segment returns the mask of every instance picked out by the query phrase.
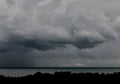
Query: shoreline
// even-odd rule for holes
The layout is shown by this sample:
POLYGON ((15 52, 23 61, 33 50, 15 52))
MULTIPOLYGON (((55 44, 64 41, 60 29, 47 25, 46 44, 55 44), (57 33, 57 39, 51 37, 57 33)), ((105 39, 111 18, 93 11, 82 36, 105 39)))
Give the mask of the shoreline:
POLYGON ((115 72, 111 74, 107 74, 103 73, 99 74, 100 73, 78 73, 64 72, 55 72, 54 74, 46 73, 36 72, 35 74, 31 75, 24 76, 18 77, 13 77, 0 75, 0 80, 80 80, 78 81, 83 80, 120 80, 120 72, 115 72))

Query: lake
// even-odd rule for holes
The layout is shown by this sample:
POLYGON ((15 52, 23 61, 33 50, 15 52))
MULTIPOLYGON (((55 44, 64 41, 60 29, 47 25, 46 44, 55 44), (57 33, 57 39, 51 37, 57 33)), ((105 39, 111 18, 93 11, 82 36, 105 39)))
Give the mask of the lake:
POLYGON ((33 74, 37 72, 48 73, 52 73, 53 74, 55 72, 59 72, 64 71, 62 72, 69 71, 73 73, 88 73, 86 72, 95 73, 109 73, 120 72, 120 68, 116 67, 76 67, 78 68, 74 67, 76 68, 72 67, 50 67, 46 68, 48 67, 44 67, 42 68, 0 68, 0 75, 11 76, 15 77, 18 76, 25 76, 29 74, 33 74))

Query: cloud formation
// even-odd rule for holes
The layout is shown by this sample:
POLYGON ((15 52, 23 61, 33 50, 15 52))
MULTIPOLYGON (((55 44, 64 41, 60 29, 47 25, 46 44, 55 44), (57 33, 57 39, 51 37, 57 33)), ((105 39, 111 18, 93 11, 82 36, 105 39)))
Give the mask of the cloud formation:
POLYGON ((116 47, 120 45, 119 44, 120 19, 119 0, 113 0, 115 1, 109 0, 1 0, 0 3, 0 58, 1 58, 0 62, 0 66, 36 66, 116 66, 120 65, 119 61, 116 62, 118 63, 112 63, 111 61, 120 59, 119 58, 119 47, 116 47), (118 48, 117 51, 112 48, 118 48), (114 46, 110 47, 108 47, 112 45, 114 46), (111 52, 111 54, 107 53, 111 52), (53 63, 53 61, 55 62, 57 63, 53 63), (96 62, 100 61, 100 63, 96 62))

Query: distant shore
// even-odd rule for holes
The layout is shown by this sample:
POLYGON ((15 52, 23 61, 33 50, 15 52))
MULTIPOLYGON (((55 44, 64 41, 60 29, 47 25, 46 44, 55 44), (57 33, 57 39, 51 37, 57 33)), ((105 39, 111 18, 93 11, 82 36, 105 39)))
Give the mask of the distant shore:
POLYGON ((73 80, 81 81, 84 80, 120 80, 120 72, 116 72, 111 74, 107 74, 103 73, 102 74, 96 73, 78 73, 64 72, 55 72, 54 74, 46 73, 36 72, 38 73, 36 73, 32 75, 23 76, 19 77, 9 77, 1 75, 0 76, 0 80, 29 80, 27 81, 31 80, 29 81, 34 80, 40 80, 38 81, 43 80, 47 80, 45 81, 50 80, 60 80, 58 81, 63 80, 70 80, 68 81, 73 80))

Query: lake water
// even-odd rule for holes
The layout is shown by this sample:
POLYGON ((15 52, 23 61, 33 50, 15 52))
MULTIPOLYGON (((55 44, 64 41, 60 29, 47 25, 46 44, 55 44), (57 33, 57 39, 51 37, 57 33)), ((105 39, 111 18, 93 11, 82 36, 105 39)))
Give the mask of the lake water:
POLYGON ((98 72, 96 73, 109 73, 120 72, 120 68, 37 68, 31 69, 33 68, 29 69, 31 68, 27 69, 17 69, 13 68, 15 69, 0 69, 0 75, 11 76, 15 77, 16 76, 25 76, 29 74, 33 74, 37 72, 48 73, 52 73, 53 74, 55 72, 59 72, 64 71, 62 72, 66 71, 69 71, 73 73, 86 73, 87 72, 94 73, 98 72))

